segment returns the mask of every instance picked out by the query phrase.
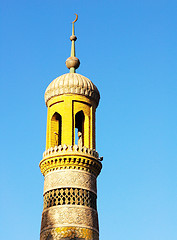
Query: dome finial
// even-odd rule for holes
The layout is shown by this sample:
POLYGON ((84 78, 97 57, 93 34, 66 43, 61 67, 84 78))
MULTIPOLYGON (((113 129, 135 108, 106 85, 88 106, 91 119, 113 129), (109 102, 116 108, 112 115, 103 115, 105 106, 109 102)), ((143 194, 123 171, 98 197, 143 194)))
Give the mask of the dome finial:
POLYGON ((75 70, 79 67, 80 63, 79 59, 75 56, 75 41, 77 40, 77 36, 76 38, 74 28, 74 23, 78 20, 78 16, 79 15, 75 14, 76 15, 76 19, 72 22, 72 37, 71 35, 70 39, 72 43, 71 48, 71 55, 66 61, 66 65, 69 70, 70 68, 70 73, 75 73, 75 70))

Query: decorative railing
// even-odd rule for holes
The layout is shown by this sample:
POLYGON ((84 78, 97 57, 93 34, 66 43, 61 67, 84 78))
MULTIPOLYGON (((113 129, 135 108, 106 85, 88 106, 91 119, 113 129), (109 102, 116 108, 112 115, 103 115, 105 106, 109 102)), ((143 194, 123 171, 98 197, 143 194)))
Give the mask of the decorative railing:
POLYGON ((90 156, 90 155, 98 159, 99 157, 99 155, 97 151, 93 149, 88 148, 84 146, 85 147, 81 147, 77 145, 73 145, 69 146, 64 144, 65 145, 61 145, 53 147, 52 147, 46 150, 43 154, 43 158, 45 158, 51 155, 62 154, 72 153, 73 154, 75 153, 82 154, 90 156))

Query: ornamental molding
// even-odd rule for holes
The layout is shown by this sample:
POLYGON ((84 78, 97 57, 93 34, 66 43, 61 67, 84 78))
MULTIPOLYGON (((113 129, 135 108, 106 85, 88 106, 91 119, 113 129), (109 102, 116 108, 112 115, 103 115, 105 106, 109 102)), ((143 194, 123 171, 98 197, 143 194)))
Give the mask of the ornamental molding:
POLYGON ((53 147, 52 147, 44 151, 43 156, 44 159, 49 157, 57 155, 57 156, 62 155, 71 155, 75 154, 85 156, 93 157, 97 159, 99 158, 99 154, 98 153, 95 149, 91 149, 84 146, 85 147, 81 147, 77 145, 71 145, 71 146, 64 144, 65 145, 61 145, 53 147))
POLYGON ((90 158, 86 156, 78 156, 75 154, 68 155, 70 154, 62 156, 63 155, 58 155, 51 157, 45 158, 40 162, 39 166, 41 170, 41 173, 45 176, 50 172, 57 170, 69 169, 73 169, 82 170, 92 173, 97 176, 98 176, 101 170, 102 166, 101 162, 97 160, 94 158, 90 158))

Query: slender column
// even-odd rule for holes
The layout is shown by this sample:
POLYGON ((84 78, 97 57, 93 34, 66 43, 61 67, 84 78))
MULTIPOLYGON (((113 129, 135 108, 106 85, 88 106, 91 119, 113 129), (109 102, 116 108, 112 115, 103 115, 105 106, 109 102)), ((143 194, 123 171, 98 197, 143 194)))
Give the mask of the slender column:
POLYGON ((63 143, 67 145, 73 145, 73 116, 72 103, 72 99, 68 97, 65 98, 64 106, 64 110, 62 127, 63 135, 63 143))

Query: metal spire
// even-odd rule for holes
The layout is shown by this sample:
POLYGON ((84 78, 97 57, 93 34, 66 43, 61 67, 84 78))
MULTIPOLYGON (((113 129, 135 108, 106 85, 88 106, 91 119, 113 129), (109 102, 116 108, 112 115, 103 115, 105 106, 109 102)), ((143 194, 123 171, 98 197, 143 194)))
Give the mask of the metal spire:
POLYGON ((75 70, 79 67, 80 63, 79 59, 77 57, 76 59, 75 52, 75 42, 77 39, 77 37, 75 35, 74 23, 78 20, 78 16, 79 15, 75 14, 76 15, 76 19, 72 22, 72 34, 70 38, 71 42, 72 42, 71 45, 71 56, 66 60, 66 64, 67 68, 71 69, 70 70, 70 73, 75 73, 75 70))

